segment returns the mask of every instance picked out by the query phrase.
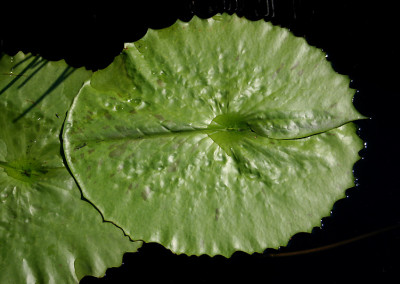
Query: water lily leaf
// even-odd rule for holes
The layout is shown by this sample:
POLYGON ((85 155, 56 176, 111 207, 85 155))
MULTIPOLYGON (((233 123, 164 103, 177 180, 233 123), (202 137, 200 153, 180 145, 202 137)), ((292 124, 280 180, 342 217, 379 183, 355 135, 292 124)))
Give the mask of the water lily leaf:
POLYGON ((13 57, 3 54, 0 63, 0 283, 76 283, 85 275, 103 276, 107 267, 121 265, 123 252, 135 251, 140 244, 132 242, 124 235, 122 230, 110 223, 104 223, 101 216, 91 204, 81 199, 81 194, 74 180, 64 165, 61 154, 60 133, 65 116, 74 96, 91 73, 83 68, 77 69, 67 66, 64 61, 50 62, 40 57, 19 53, 13 57))
POLYGON ((352 105, 353 90, 349 88, 349 79, 335 72, 321 51, 308 45, 304 39, 296 37, 286 30, 263 21, 253 22, 234 16, 223 15, 206 21, 195 17, 188 23, 179 21, 167 29, 149 31, 141 40, 126 45, 125 49, 108 68, 95 73, 90 82, 81 89, 68 114, 63 135, 67 161, 85 196, 95 204, 107 219, 119 225, 134 239, 160 243, 176 253, 220 255, 229 256, 235 251, 260 252, 266 248, 285 245, 292 234, 319 226, 321 217, 329 215, 334 201, 345 196, 345 190, 354 185, 352 166, 359 159, 358 152, 363 146, 351 121, 363 118, 352 105))

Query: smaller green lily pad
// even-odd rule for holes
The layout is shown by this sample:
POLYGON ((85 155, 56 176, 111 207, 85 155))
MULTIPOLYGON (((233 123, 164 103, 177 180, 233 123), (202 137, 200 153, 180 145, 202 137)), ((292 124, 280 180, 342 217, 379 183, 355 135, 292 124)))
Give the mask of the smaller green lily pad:
POLYGON ((83 68, 77 69, 67 66, 64 61, 50 62, 40 57, 19 53, 14 56, 3 55, 0 62, 0 283, 77 283, 84 275, 102 276, 107 268, 121 265, 123 252, 135 252, 142 242, 132 242, 121 230, 111 223, 103 221, 101 216, 91 204, 81 199, 81 194, 74 180, 64 165, 61 153, 60 134, 66 112, 74 96, 91 73, 83 68))

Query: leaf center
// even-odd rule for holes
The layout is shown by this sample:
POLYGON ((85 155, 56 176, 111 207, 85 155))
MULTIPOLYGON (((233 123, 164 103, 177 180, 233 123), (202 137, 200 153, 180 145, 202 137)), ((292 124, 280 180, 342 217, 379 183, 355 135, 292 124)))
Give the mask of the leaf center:
POLYGON ((240 140, 255 133, 251 133, 254 132, 246 122, 243 116, 237 113, 228 113, 216 116, 212 121, 209 126, 210 129, 218 130, 208 135, 226 154, 234 158, 234 154, 232 148, 235 143, 240 140))
POLYGON ((18 160, 7 163, 0 161, 0 167, 4 169, 7 174, 11 177, 22 181, 31 183, 35 181, 48 172, 49 171, 42 166, 37 161, 31 160, 18 160))
POLYGON ((215 117, 212 121, 209 126, 212 130, 214 128, 218 128, 220 129, 221 127, 229 131, 239 131, 239 132, 247 130, 251 130, 248 124, 244 121, 244 117, 238 113, 227 113, 225 114, 219 115, 215 117))

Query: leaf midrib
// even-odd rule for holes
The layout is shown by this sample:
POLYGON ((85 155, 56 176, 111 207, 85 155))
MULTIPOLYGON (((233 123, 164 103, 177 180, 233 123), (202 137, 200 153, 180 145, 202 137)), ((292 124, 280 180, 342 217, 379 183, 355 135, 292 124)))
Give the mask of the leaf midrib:
MULTIPOLYGON (((21 171, 21 173, 24 169, 12 166, 10 163, 2 161, 0 161, 0 168, 7 169, 15 170, 17 171, 21 171)), ((40 170, 41 171, 56 170, 65 169, 65 167, 41 167, 40 170)), ((35 172, 39 170, 37 169, 32 169, 36 171, 35 172)))
POLYGON ((83 147, 87 146, 87 143, 103 143, 119 141, 132 140, 143 140, 172 137, 182 135, 195 135, 200 134, 209 135, 214 134, 217 132, 247 132, 252 131, 249 127, 248 129, 240 128, 226 128, 211 127, 213 128, 195 129, 171 130, 164 132, 148 132, 148 133, 140 131, 142 134, 134 135, 127 135, 116 137, 108 137, 105 139, 89 139, 75 140, 74 142, 75 146, 75 150, 78 150, 83 147))

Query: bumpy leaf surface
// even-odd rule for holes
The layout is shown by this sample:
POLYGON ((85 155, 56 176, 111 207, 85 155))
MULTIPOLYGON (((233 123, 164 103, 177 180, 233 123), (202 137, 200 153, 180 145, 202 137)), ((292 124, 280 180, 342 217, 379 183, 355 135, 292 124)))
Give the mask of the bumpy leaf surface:
POLYGON ((131 242, 120 229, 110 223, 104 223, 101 216, 92 205, 81 199, 81 194, 74 180, 64 165, 61 154, 60 133, 65 116, 74 96, 91 73, 87 70, 68 67, 63 61, 51 62, 39 57, 19 53, 13 57, 3 55, 0 61, 0 283, 76 283, 85 275, 103 276, 107 267, 120 265, 125 251, 135 251, 140 243, 131 242))
POLYGON ((161 243, 176 253, 220 255, 229 256, 235 251, 260 252, 266 248, 284 245, 293 234, 319 226, 321 217, 328 215, 335 200, 344 197, 345 190, 354 185, 352 166, 359 159, 358 152, 363 146, 351 121, 362 118, 352 105, 353 90, 349 88, 349 78, 335 73, 321 51, 308 45, 304 39, 296 37, 286 30, 261 21, 255 22, 225 14, 205 21, 195 17, 188 23, 179 21, 170 27, 162 30, 151 30, 139 41, 128 44, 123 52, 109 67, 94 74, 90 82, 83 87, 73 103, 65 124, 64 145, 68 163, 85 196, 95 204, 107 219, 119 225, 134 239, 161 243))

